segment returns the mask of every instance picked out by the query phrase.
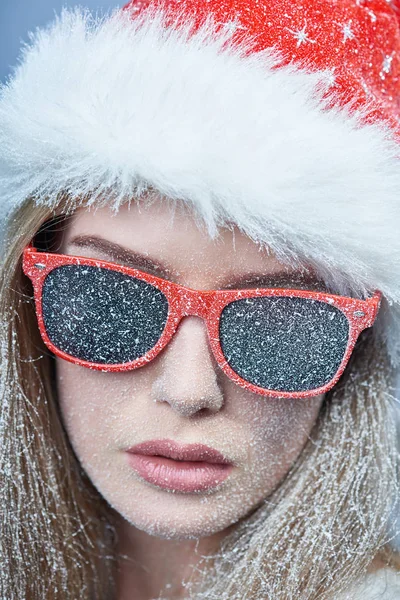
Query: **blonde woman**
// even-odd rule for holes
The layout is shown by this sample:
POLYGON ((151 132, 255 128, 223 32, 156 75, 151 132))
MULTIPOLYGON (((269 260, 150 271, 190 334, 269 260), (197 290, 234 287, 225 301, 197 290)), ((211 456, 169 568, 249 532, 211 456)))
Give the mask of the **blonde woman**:
POLYGON ((34 37, 12 79, 0 90, 0 189, 4 228, 1 305, 1 476, 0 597, 5 599, 136 600, 162 599, 259 600, 399 599, 398 560, 394 545, 398 496, 398 461, 395 426, 396 378, 400 361, 399 127, 400 41, 396 12, 385 0, 362 2, 211 1, 183 0, 144 2, 137 1, 99 21, 80 11, 65 11, 55 24, 34 37))

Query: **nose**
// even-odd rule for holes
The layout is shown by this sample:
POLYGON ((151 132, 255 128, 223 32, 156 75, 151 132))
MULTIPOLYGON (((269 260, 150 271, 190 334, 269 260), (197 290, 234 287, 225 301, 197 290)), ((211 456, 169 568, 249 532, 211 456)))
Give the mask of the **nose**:
POLYGON ((172 340, 159 356, 159 364, 158 373, 152 385, 152 397, 155 402, 166 402, 177 412, 182 416, 189 417, 201 412, 205 414, 212 414, 220 411, 224 403, 222 390, 218 380, 218 366, 209 347, 206 325, 202 319, 194 316, 183 317, 172 340))

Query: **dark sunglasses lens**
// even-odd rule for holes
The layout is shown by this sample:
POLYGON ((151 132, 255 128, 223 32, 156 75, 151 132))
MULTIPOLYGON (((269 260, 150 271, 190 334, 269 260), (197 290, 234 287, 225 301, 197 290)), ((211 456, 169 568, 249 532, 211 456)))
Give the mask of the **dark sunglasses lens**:
POLYGON ((241 378, 259 387, 275 391, 290 392, 298 392, 316 389, 328 383, 335 375, 345 354, 349 336, 349 323, 343 312, 330 304, 310 299, 295 297, 259 297, 244 299, 232 302, 224 308, 220 321, 220 339, 222 350, 229 365, 241 378))
POLYGON ((159 340, 166 324, 168 312, 168 301, 164 294, 155 287, 141 280, 110 269, 80 265, 65 265, 52 270, 47 276, 43 287, 42 302, 43 318, 48 337, 57 348, 74 357, 87 361, 100 364, 120 364, 132 361, 146 354, 159 340))

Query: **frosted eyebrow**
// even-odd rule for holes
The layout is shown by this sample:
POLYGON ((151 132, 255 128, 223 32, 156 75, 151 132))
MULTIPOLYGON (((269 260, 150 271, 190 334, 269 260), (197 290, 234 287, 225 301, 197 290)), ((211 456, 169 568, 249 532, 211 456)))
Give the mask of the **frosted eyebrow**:
POLYGON ((298 289, 317 290, 323 292, 331 293, 331 291, 325 282, 320 278, 314 274, 300 271, 290 272, 283 270, 274 273, 264 274, 253 273, 230 279, 229 283, 223 286, 224 289, 243 289, 247 287, 280 288, 291 288, 298 289))
POLYGON ((70 245, 89 248, 97 251, 106 256, 113 261, 142 270, 150 272, 159 277, 166 279, 171 276, 173 269, 160 262, 141 253, 130 250, 118 244, 108 241, 96 236, 87 236, 81 235, 73 238, 69 243, 70 245))
MULTIPOLYGON (((140 269, 165 279, 170 279, 175 270, 166 264, 145 255, 99 237, 95 236, 79 235, 70 240, 69 245, 88 248, 95 250, 113 261, 140 269)), ((239 289, 259 287, 268 287, 297 288, 329 292, 330 291, 323 280, 313 274, 301 272, 290 272, 284 270, 269 274, 257 273, 249 273, 238 276, 230 275, 222 285, 220 289, 239 289)))

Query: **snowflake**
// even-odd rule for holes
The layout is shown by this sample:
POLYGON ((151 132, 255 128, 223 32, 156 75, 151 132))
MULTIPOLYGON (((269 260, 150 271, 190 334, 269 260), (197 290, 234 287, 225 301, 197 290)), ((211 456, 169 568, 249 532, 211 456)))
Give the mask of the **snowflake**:
POLYGON ((350 40, 355 38, 355 34, 353 32, 351 28, 351 25, 352 21, 351 20, 347 22, 349 23, 344 24, 342 29, 343 33, 343 42, 346 42, 349 38, 350 40))
POLYGON ((285 28, 291 33, 292 33, 297 40, 297 49, 302 43, 307 42, 312 43, 316 43, 316 40, 313 40, 309 38, 307 32, 306 34, 306 30, 307 24, 305 24, 302 30, 295 31, 288 28, 285 28))
POLYGON ((387 55, 385 56, 382 64, 382 68, 379 74, 381 79, 384 80, 387 74, 389 74, 391 70, 394 53, 390 54, 392 55, 387 55))

